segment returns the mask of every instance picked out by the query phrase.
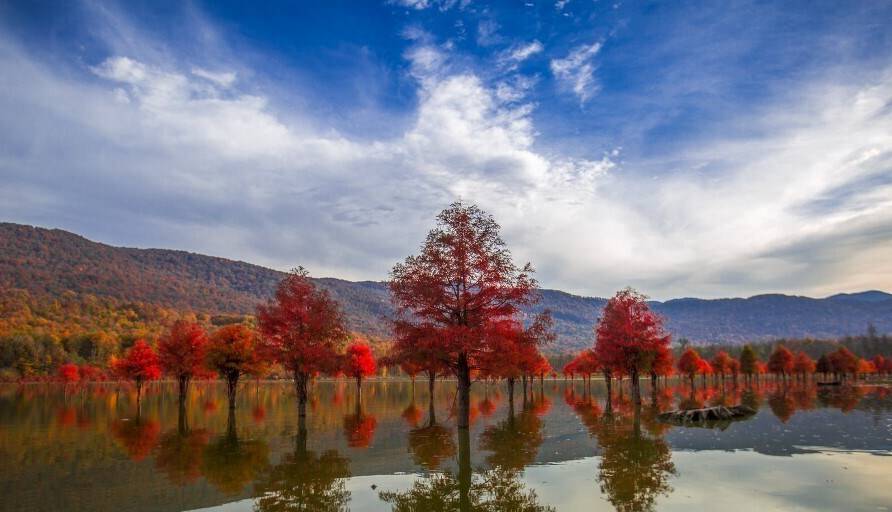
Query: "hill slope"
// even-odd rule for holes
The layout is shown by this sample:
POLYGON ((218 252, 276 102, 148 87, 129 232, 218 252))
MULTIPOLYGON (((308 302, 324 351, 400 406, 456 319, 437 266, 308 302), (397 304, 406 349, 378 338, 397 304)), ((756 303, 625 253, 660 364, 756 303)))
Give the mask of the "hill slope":
MULTIPOLYGON (((52 300, 67 292, 213 314, 226 313, 251 314, 258 303, 269 298, 284 273, 248 263, 174 250, 118 248, 90 241, 73 233, 0 222, 0 294, 10 295, 14 289, 24 290, 38 300, 52 300)), ((654 309, 666 317, 668 327, 675 337, 685 337, 697 342, 734 342, 785 337, 806 337, 829 338, 861 333, 872 323, 882 332, 892 332, 892 296, 881 292, 866 292, 859 294, 842 294, 825 299, 780 295, 762 295, 744 299, 680 299, 652 303, 654 309)), ((378 336, 387 336, 386 318, 393 312, 385 285, 380 282, 354 282, 330 278, 315 280, 342 303, 351 329, 378 336)), ((542 300, 533 310, 552 309, 559 336, 558 349, 576 349, 591 344, 592 328, 605 299, 578 296, 555 290, 542 290, 542 300)))

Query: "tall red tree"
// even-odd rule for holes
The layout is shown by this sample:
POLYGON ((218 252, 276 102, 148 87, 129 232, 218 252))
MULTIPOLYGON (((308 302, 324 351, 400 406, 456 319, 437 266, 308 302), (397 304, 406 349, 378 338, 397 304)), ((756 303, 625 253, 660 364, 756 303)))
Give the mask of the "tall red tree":
POLYGON ((680 357, 677 364, 678 371, 689 378, 691 386, 693 387, 695 375, 700 371, 701 363, 701 358, 698 352, 693 348, 687 348, 680 357))
POLYGON ((480 353, 485 350, 486 341, 485 330, 488 323, 494 320, 514 317, 520 306, 534 302, 536 283, 531 277, 532 269, 528 264, 521 268, 517 267, 499 234, 499 226, 491 216, 476 207, 456 202, 437 216, 437 225, 428 235, 419 253, 394 266, 389 284, 393 300, 398 309, 397 332, 400 324, 422 325, 436 331, 436 356, 457 377, 459 406, 457 422, 460 429, 469 428, 471 374, 480 353))
POLYGON ((781 375, 785 379, 793 370, 793 361, 794 357, 791 351, 782 345, 778 345, 772 353, 768 362, 768 369, 773 373, 781 375))
POLYGON ((799 351, 794 358, 792 371, 799 375, 804 381, 810 375, 816 372, 816 361, 802 351, 799 351))
POLYGON ((203 328, 196 323, 181 320, 174 323, 169 332, 158 341, 158 355, 162 369, 169 375, 175 378, 178 382, 179 402, 182 407, 185 403, 189 384, 194 376, 202 372, 205 361, 207 346, 207 335, 203 328))
POLYGON ((125 353, 124 357, 115 361, 113 369, 116 374, 120 377, 134 382, 137 392, 137 410, 140 410, 141 392, 144 382, 158 379, 161 374, 161 369, 157 355, 150 345, 143 340, 137 340, 133 346, 125 353))
POLYGON ((522 377, 526 370, 533 367, 539 356, 538 347, 533 337, 527 335, 521 322, 513 319, 504 320, 491 322, 487 328, 486 339, 487 348, 477 356, 477 365, 481 373, 486 377, 506 380, 509 398, 509 403, 512 410, 514 403, 514 386, 517 378, 522 377))
POLYGON ((725 374, 730 372, 734 361, 726 351, 720 350, 713 358, 711 363, 713 371, 718 375, 720 379, 724 380, 725 374))
POLYGON ((357 338, 347 348, 342 369, 345 374, 356 380, 358 398, 361 399, 361 385, 363 377, 374 375, 377 368, 375 359, 370 347, 364 340, 357 338))
POLYGON ((310 279, 306 270, 300 267, 288 275, 279 285, 274 298, 266 304, 258 307, 257 314, 259 329, 262 335, 263 354, 276 361, 292 373, 296 388, 299 416, 305 418, 309 379, 315 373, 332 371, 337 361, 337 348, 346 336, 341 311, 337 303, 326 291, 317 289, 310 279))
POLYGON ((228 402, 231 415, 235 408, 237 387, 239 379, 242 375, 254 372, 260 363, 257 353, 256 337, 254 331, 242 324, 232 324, 221 327, 210 335, 206 356, 208 367, 218 372, 227 382, 228 402))
POLYGON ((641 404, 639 378, 642 373, 648 372, 660 352, 668 348, 670 341, 669 335, 663 331, 661 318, 649 308, 644 295, 629 288, 619 292, 607 302, 596 329, 596 351, 601 364, 618 369, 630 376, 635 404, 641 404))
POLYGON ((831 370, 834 374, 841 375, 844 380, 848 375, 857 373, 858 368, 858 358, 850 350, 845 347, 840 347, 835 351, 831 352, 828 356, 831 370))

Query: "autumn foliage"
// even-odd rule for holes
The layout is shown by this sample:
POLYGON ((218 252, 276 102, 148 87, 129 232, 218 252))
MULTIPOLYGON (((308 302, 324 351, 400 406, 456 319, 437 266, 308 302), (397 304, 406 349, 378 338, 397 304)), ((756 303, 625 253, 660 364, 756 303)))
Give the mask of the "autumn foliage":
POLYGON ((242 324, 232 324, 220 328, 211 335, 207 350, 207 358, 208 366, 216 371, 227 381, 229 404, 230 410, 235 408, 236 391, 239 378, 243 375, 255 371, 262 362, 258 359, 255 333, 248 327, 242 324))
POLYGON ((161 368, 155 351, 143 340, 138 340, 125 354, 123 358, 119 359, 114 362, 113 368, 116 374, 120 377, 134 382, 137 392, 137 404, 140 400, 142 387, 145 382, 158 379, 161 375, 161 368))
POLYGON ((195 376, 204 372, 208 339, 204 329, 196 323, 181 320, 174 323, 169 332, 158 341, 158 355, 161 366, 166 373, 178 381, 179 389, 179 396, 181 403, 185 402, 189 381, 195 376))
POLYGON ((419 253, 394 266, 389 287, 399 314, 396 324, 397 332, 417 329, 432 330, 437 334, 430 338, 435 345, 432 354, 457 377, 459 390, 458 427, 467 428, 469 423, 471 374, 487 344, 486 330, 490 322, 514 317, 521 306, 534 302, 536 284, 531 275, 531 266, 517 267, 499 234, 499 226, 492 217, 476 207, 456 202, 437 216, 437 225, 428 235, 419 253))
POLYGON ((299 403, 299 414, 304 417, 308 395, 307 385, 312 374, 318 372, 327 372, 333 370, 337 361, 337 346, 346 335, 340 308, 327 292, 317 289, 304 269, 298 268, 286 277, 280 284, 273 299, 257 309, 258 324, 261 335, 261 348, 264 356, 277 362, 293 374, 299 403))

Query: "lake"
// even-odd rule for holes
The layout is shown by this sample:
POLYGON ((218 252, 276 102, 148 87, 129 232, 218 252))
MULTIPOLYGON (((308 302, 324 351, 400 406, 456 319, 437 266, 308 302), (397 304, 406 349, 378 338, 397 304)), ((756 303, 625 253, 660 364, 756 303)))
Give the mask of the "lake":
POLYGON ((627 396, 615 392, 608 412, 604 386, 597 380, 588 391, 582 382, 537 381, 525 400, 518 384, 512 412, 504 385, 473 384, 470 432, 460 436, 454 422, 454 382, 438 382, 431 409, 426 382, 382 381, 364 383, 361 405, 352 381, 320 381, 314 385, 305 428, 299 428, 293 386, 283 382, 248 382, 240 386, 237 411, 230 419, 223 384, 194 383, 184 416, 180 419, 174 384, 149 384, 137 415, 135 394, 127 385, 99 384, 67 389, 57 384, 4 385, 0 391, 0 511, 100 511, 467 510, 889 510, 892 506, 892 387, 879 384, 827 389, 810 384, 763 383, 755 386, 700 386, 692 393, 686 383, 668 382, 637 411, 627 396), (657 410, 740 402, 759 410, 749 419, 700 427, 671 426, 656 420, 657 410))

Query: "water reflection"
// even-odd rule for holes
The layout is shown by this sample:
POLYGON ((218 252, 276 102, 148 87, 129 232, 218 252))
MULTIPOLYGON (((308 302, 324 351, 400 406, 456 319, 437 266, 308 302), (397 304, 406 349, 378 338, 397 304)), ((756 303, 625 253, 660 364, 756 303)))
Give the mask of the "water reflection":
POLYGON ((307 448, 308 433, 303 421, 299 420, 298 432, 295 438, 293 452, 284 456, 281 462, 264 473, 255 487, 255 511, 276 512, 293 510, 334 511, 346 510, 350 495, 346 488, 345 479, 350 476, 348 459, 340 455, 337 450, 331 449, 318 453, 307 448))
POLYGON ((234 411, 229 409, 230 413, 228 418, 227 432, 208 444, 204 450, 201 465, 201 470, 207 480, 224 494, 232 496, 237 495, 267 467, 269 454, 269 450, 266 442, 260 439, 241 440, 238 436, 234 411))
MULTIPOLYGON (((800 382, 771 382, 689 386, 688 380, 661 385, 636 408, 627 391, 615 386, 609 401, 602 383, 540 382, 509 400, 495 386, 477 385, 471 402, 475 418, 470 430, 457 430, 453 415, 454 385, 443 382, 432 395, 426 386, 413 393, 410 382, 369 383, 361 403, 352 387, 342 382, 317 382, 312 394, 319 400, 303 423, 297 413, 293 388, 289 383, 247 383, 232 414, 225 406, 226 387, 199 381, 182 408, 178 406, 175 386, 154 383, 146 388, 138 410, 134 392, 113 383, 69 389, 43 384, 0 387, 0 479, 8 497, 1 510, 186 510, 226 505, 233 510, 342 510, 359 507, 371 510, 546 510, 554 504, 576 508, 580 502, 563 503, 564 497, 589 496, 582 501, 621 510, 652 510, 691 494, 693 470, 682 463, 691 454, 708 453, 727 466, 727 456, 743 462, 742 451, 773 457, 843 451, 891 455, 892 396, 886 386, 853 385, 831 388, 800 382), (759 410, 751 419, 709 430, 678 427, 656 420, 662 410, 738 403, 759 410), (591 461, 583 477, 553 476, 569 461, 591 461), (105 491, 97 493, 92 481, 102 481, 105 491)), ((712 481, 727 486, 744 485, 716 473, 712 481)), ((887 465, 877 478, 889 478, 892 457, 876 457, 887 465)), ((867 495, 892 489, 891 484, 872 486, 867 495)), ((820 478, 843 481, 843 475, 822 472, 820 478)), ((867 498, 868 506, 884 500, 867 498)))

